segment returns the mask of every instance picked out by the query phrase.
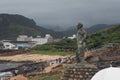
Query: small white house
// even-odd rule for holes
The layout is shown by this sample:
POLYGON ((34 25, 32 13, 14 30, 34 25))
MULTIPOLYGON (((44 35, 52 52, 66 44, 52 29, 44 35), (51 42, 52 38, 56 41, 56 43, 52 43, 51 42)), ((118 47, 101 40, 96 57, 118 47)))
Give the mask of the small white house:
POLYGON ((3 40, 2 43, 3 45, 3 49, 19 49, 15 46, 17 45, 15 45, 9 42, 11 41, 8 40, 3 40))
POLYGON ((75 39, 76 37, 75 33, 74 35, 73 35, 67 38, 70 39, 75 39))
POLYGON ((37 45, 41 45, 44 44, 48 42, 53 42, 53 38, 50 34, 46 34, 45 37, 37 36, 36 38, 30 37, 29 37, 26 35, 19 35, 17 39, 17 41, 30 41, 34 43, 35 45, 33 46, 37 45))

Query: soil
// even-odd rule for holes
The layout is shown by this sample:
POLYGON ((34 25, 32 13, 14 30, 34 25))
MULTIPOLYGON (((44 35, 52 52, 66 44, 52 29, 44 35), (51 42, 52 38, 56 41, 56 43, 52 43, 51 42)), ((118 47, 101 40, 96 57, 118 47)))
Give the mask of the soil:
POLYGON ((52 55, 48 55, 34 54, 17 54, 19 55, 7 56, 0 56, 0 60, 13 61, 19 62, 26 61, 40 62, 41 61, 52 60, 60 58, 64 58, 68 56, 66 56, 52 55))

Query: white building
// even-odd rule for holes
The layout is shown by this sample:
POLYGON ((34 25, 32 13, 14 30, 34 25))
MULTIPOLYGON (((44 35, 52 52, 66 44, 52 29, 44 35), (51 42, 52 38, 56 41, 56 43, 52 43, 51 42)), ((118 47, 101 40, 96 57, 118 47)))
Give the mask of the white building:
POLYGON ((5 40, 1 41, 1 42, 3 46, 3 49, 15 49, 15 50, 19 48, 15 47, 17 46, 11 43, 10 42, 9 40, 5 40))
POLYGON ((75 39, 76 37, 75 33, 74 35, 73 35, 67 38, 70 39, 75 39))
POLYGON ((29 37, 26 35, 19 35, 17 39, 17 41, 30 41, 34 42, 35 45, 33 46, 37 45, 41 45, 44 44, 48 42, 53 42, 53 38, 50 34, 46 34, 44 38, 40 37, 42 36, 38 36, 35 38, 29 37))
POLYGON ((53 42, 53 38, 50 34, 46 34, 45 37, 47 40, 47 42, 53 42))
POLYGON ((46 38, 42 38, 37 36, 37 37, 32 39, 33 42, 34 40, 35 44, 36 45, 41 45, 47 43, 47 39, 46 38))
POLYGON ((19 35, 17 39, 17 41, 31 41, 32 39, 32 37, 28 37, 27 35, 19 35))
POLYGON ((36 42, 36 45, 40 45, 44 44, 48 42, 53 42, 53 38, 50 34, 46 34, 45 38, 43 38, 39 36, 35 37, 37 38, 32 38, 32 41, 36 42))

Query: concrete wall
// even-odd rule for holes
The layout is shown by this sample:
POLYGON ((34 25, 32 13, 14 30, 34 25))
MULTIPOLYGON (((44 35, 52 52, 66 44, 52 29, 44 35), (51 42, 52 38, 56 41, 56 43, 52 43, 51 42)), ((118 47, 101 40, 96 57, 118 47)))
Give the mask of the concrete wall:
POLYGON ((46 38, 33 38, 32 41, 36 42, 36 45, 40 45, 44 44, 48 42, 46 38))

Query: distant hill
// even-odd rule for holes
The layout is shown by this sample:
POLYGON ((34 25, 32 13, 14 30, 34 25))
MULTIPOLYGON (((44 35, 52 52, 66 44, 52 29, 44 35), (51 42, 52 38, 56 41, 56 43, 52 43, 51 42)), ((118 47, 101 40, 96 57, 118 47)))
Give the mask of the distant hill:
POLYGON ((47 25, 43 25, 44 28, 52 30, 58 32, 66 30, 66 28, 65 27, 57 26, 52 25, 54 26, 47 25))
POLYGON ((55 37, 60 37, 63 35, 60 35, 60 32, 56 32, 52 30, 46 29, 40 26, 36 25, 36 24, 33 19, 30 19, 25 17, 21 15, 17 15, 16 13, 16 15, 10 14, 0 14, 0 40, 3 39, 16 39, 17 36, 21 34, 24 34, 30 36, 35 36, 39 35, 44 36, 46 34, 50 34, 55 37))
MULTIPOLYGON (((94 25, 88 28, 85 28, 86 32, 89 34, 90 32, 90 34, 104 29, 112 27, 110 26, 112 25, 102 24, 96 24, 98 25, 94 25)), ((71 27, 70 27, 66 30, 61 32, 65 35, 68 36, 70 36, 77 33, 77 30, 75 26, 71 27)))
POLYGON ((72 35, 77 33, 77 29, 75 27, 71 27, 66 30, 60 32, 62 33, 62 34, 67 37, 69 36, 73 36, 72 35))
MULTIPOLYGON (((66 28, 65 28, 58 26, 44 26, 45 28, 55 30, 53 31, 61 32, 62 35, 67 37, 68 36, 72 36, 72 35, 77 33, 77 30, 75 26, 70 27, 66 28)), ((98 24, 94 25, 88 28, 85 28, 85 29, 89 35, 90 32, 90 34, 96 32, 100 30, 104 30, 103 29, 111 27, 113 25, 101 24, 98 24)))
POLYGON ((101 24, 96 24, 98 25, 94 25, 88 28, 86 28, 86 30, 88 33, 92 33, 102 30, 106 28, 109 28, 113 25, 101 24))
MULTIPOLYGON (((35 36, 39 35, 41 36, 45 36, 45 34, 50 34, 55 38, 60 38, 65 37, 72 36, 72 35, 77 33, 77 31, 75 27, 71 27, 66 30, 62 31, 60 30, 61 28, 59 27, 57 31, 51 30, 51 28, 48 29, 44 28, 41 26, 36 25, 35 21, 32 19, 30 19, 21 15, 15 14, 0 14, 0 40, 5 39, 11 39, 15 40, 18 35, 22 34, 35 37, 35 36)), ((106 28, 108 28, 111 26, 104 24, 98 24, 100 25, 95 25, 91 27, 86 29, 86 30, 88 33, 92 33, 106 28)))

